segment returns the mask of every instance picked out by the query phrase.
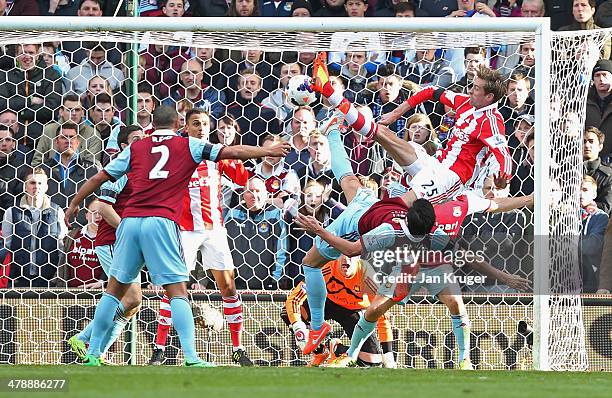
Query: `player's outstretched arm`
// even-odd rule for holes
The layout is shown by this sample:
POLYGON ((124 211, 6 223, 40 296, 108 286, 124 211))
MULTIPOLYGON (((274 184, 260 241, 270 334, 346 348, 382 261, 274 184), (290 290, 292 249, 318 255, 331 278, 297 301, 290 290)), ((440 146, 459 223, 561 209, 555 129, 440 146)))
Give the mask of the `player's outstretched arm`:
POLYGON ((526 196, 513 197, 501 198, 496 198, 492 200, 493 204, 488 210, 489 213, 496 213, 505 212, 524 207, 533 207, 534 201, 534 193, 526 196))
POLYGON ((101 201, 99 208, 99 212, 103 219, 112 227, 116 229, 121 221, 121 218, 115 210, 111 204, 101 201))
POLYGON ((64 222, 69 229, 71 226, 71 221, 74 216, 78 211, 80 202, 81 203, 88 197, 93 193, 105 182, 111 179, 111 176, 106 171, 102 170, 95 175, 84 184, 78 191, 70 203, 68 208, 65 213, 64 222))
POLYGON ((361 241, 352 242, 337 236, 324 229, 320 222, 311 216, 305 216, 299 213, 294 220, 305 230, 318 236, 346 256, 351 257, 361 254, 362 250, 362 246, 361 241))
POLYGON ((229 159, 235 159, 246 160, 260 158, 267 156, 274 157, 285 157, 292 148, 290 142, 278 142, 266 148, 257 146, 239 145, 223 147, 216 160, 229 159))
POLYGON ((392 124, 404 114, 418 105, 426 101, 434 99, 438 101, 444 92, 444 89, 433 87, 428 87, 413 95, 392 111, 386 114, 382 115, 379 121, 379 124, 386 125, 392 124))
POLYGON ((466 264, 474 270, 486 276, 494 279, 514 289, 521 291, 528 291, 530 288, 530 281, 517 275, 512 275, 505 272, 494 267, 484 260, 482 261, 478 261, 470 262, 466 264))

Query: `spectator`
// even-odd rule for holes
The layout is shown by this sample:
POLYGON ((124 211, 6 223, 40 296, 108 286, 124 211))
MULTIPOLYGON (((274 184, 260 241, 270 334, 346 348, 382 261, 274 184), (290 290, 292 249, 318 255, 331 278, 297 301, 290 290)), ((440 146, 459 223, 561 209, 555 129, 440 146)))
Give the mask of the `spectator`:
POLYGON ((221 65, 215 58, 215 48, 196 48, 191 50, 195 55, 195 59, 199 60, 203 68, 203 75, 202 82, 204 87, 212 86, 218 90, 222 91, 227 88, 227 77, 221 71, 221 65))
MULTIPOLYGON (((379 69, 379 78, 376 84, 376 93, 373 98, 370 105, 373 115, 376 120, 382 115, 392 111, 396 108, 408 98, 409 94, 402 89, 402 81, 401 77, 394 73, 392 65, 387 65, 386 67, 379 69)), ((412 110, 405 114, 393 123, 388 126, 392 131, 397 133, 402 139, 405 123, 405 118, 416 112, 412 110)))
MULTIPOLYGON (((433 124, 437 126, 436 130, 438 138, 442 147, 445 147, 451 131, 455 123, 455 110, 451 107, 440 102, 435 104, 433 113, 430 113, 433 124), (439 119, 436 115, 442 115, 439 119)), ((453 84, 447 90, 458 93, 464 93, 465 88, 457 84, 453 84)))
POLYGON ((31 163, 30 159, 31 159, 32 152, 29 148, 17 141, 16 137, 23 137, 23 133, 20 133, 20 131, 23 127, 21 123, 19 122, 17 113, 9 109, 0 110, 0 124, 8 127, 11 131, 12 135, 15 140, 17 144, 17 150, 22 154, 26 155, 26 163, 31 163))
POLYGON ((301 66, 297 63, 288 63, 281 66, 280 71, 279 88, 271 92, 269 96, 262 101, 262 105, 267 107, 276 111, 276 117, 284 124, 292 114, 296 106, 288 102, 286 90, 288 82, 292 76, 301 75, 301 66))
MULTIPOLYGON (((121 86, 120 90, 112 98, 117 109, 122 115, 121 119, 126 121, 127 115, 128 101, 131 94, 131 87, 133 74, 130 66, 131 60, 131 54, 129 51, 124 53, 123 61, 121 64, 121 70, 126 78, 121 86)), ((154 87, 146 78, 146 71, 145 67, 146 63, 146 57, 142 54, 138 54, 138 65, 136 77, 136 81, 140 83, 145 82, 154 87)), ((160 97, 157 93, 156 98, 160 97)), ((159 82, 153 82, 156 83, 159 85, 159 82)))
POLYGON ((437 136, 430 119, 427 115, 420 113, 415 113, 406 120, 406 129, 404 133, 404 139, 407 141, 412 141, 420 145, 422 145, 428 142, 432 142, 436 147, 440 146, 437 136))
POLYGON ((88 203, 86 215, 87 224, 82 227, 77 227, 70 231, 64 241, 64 254, 60 261, 61 266, 58 272, 57 283, 58 287, 64 287, 88 289, 101 289, 106 278, 94 248, 94 243, 97 235, 98 225, 102 218, 99 212, 100 202, 98 199, 93 199, 88 203))
POLYGON ((105 164, 111 154, 118 151, 118 147, 117 138, 121 124, 120 120, 114 116, 115 112, 112 99, 108 94, 102 93, 95 97, 94 104, 88 111, 89 117, 87 123, 92 125, 96 133, 102 141, 102 146, 106 152, 102 154, 102 164, 105 164))
POLYGON ((377 3, 378 7, 375 14, 376 17, 416 17, 415 11, 416 9, 414 5, 411 0, 379 0, 377 3))
POLYGON ((39 2, 40 6, 41 15, 54 16, 78 16, 81 7, 85 8, 89 11, 97 8, 98 16, 102 16, 102 12, 98 2, 93 0, 69 1, 65 2, 56 0, 44 0, 39 2))
POLYGON ((314 13, 314 17, 346 17, 347 15, 345 7, 345 0, 321 0, 322 7, 314 13))
POLYGON ((7 72, 4 79, 0 80, 0 109, 10 108, 18 113, 19 120, 28 127, 23 130, 24 135, 15 137, 25 145, 33 149, 38 138, 42 133, 43 125, 53 119, 53 112, 60 106, 61 98, 61 76, 51 67, 47 67, 44 61, 40 55, 42 47, 38 44, 26 44, 24 45, 16 45, 15 63, 16 67, 7 72))
POLYGON ((0 124, 0 219, 3 215, 4 211, 15 204, 15 199, 19 194, 23 193, 23 189, 22 182, 20 178, 24 171, 26 164, 25 159, 25 155, 16 149, 17 148, 16 141, 13 136, 13 132, 7 126, 0 124))
POLYGON ((605 1, 597 7, 596 13, 594 17, 595 19, 595 23, 603 28, 608 28, 612 27, 612 2, 608 1, 605 1))
POLYGON ((16 205, 9 208, 5 212, 2 224, 2 234, 4 238, 4 247, 11 255, 10 276, 12 288, 50 288, 50 282, 56 275, 62 249, 62 240, 67 232, 64 222, 64 213, 61 207, 51 201, 50 197, 46 194, 48 187, 46 173, 41 168, 36 168, 24 176, 25 186, 25 193, 17 199, 16 205))
POLYGON ((157 99, 153 95, 152 87, 148 83, 144 82, 139 84, 137 88, 138 92, 137 107, 137 125, 141 127, 145 134, 153 133, 154 129, 152 122, 152 115, 157 105, 157 99))
POLYGON ((446 16, 451 17, 496 17, 495 12, 486 4, 482 2, 474 0, 457 0, 457 10, 452 12, 446 16))
POLYGON ((260 9, 258 4, 258 0, 232 0, 228 12, 228 16, 235 17, 253 17, 260 16, 260 9))
POLYGON ((34 0, 0 0, 0 16, 38 16, 40 15, 38 2, 34 0))
POLYGON ((580 239, 581 255, 581 266, 583 287, 582 288, 582 293, 594 293, 598 290, 599 282, 599 272, 601 264, 605 233, 609 220, 609 215, 600 209, 594 199, 598 196, 598 185, 594 178, 587 175, 585 175, 581 184, 580 199, 582 223, 582 230, 580 239))
POLYGON ((358 98, 361 99, 361 95, 372 78, 373 74, 369 73, 365 66, 368 60, 366 51, 353 51, 345 53, 344 62, 340 70, 340 76, 347 82, 345 91, 344 92, 344 97, 350 101, 355 103, 358 98))
POLYGON ((144 17, 148 17, 159 16, 161 13, 160 7, 162 0, 148 0, 145 2, 138 2, 138 8, 139 16, 144 17))
POLYGON ((241 141, 242 145, 257 145, 261 136, 267 133, 278 134, 280 131, 279 123, 274 110, 261 105, 261 101, 266 97, 266 93, 262 89, 261 82, 261 78, 258 73, 251 69, 241 71, 239 78, 239 89, 235 102, 228 107, 228 112, 238 123, 242 132, 241 141))
POLYGON ((530 85, 530 81, 526 76, 519 72, 514 72, 506 83, 506 95, 503 99, 499 111, 503 117, 505 122, 505 134, 511 147, 518 147, 517 139, 513 136, 514 128, 519 116, 527 114, 533 114, 535 105, 534 101, 529 97, 530 85))
POLYGON ((585 130, 583 142, 584 173, 588 176, 592 177, 596 180, 598 189, 597 190, 598 195, 595 199, 598 208, 610 215, 612 211, 612 167, 603 164, 599 156, 605 141, 605 136, 600 130, 594 127, 590 127, 585 130))
POLYGON ((285 158, 285 164, 293 170, 298 171, 309 163, 310 157, 308 150, 308 142, 310 134, 316 127, 316 122, 314 112, 309 106, 303 106, 297 108, 294 112, 290 125, 291 133, 287 136, 287 140, 292 144, 292 149, 285 158))
POLYGON ((523 0, 521 6, 521 17, 544 17, 545 13, 545 5, 543 0, 523 0))
POLYGON ((141 54, 144 58, 145 77, 147 81, 154 89, 161 99, 167 98, 172 87, 177 84, 179 73, 183 64, 191 57, 186 48, 166 45, 151 44, 145 52, 141 54))
POLYGON ((436 57, 436 49, 430 49, 426 50, 417 50, 414 64, 405 60, 397 65, 396 72, 405 79, 422 86, 427 86, 432 85, 445 88, 455 82, 456 78, 455 71, 451 68, 446 60, 436 57))
POLYGON ((519 164, 515 173, 510 182, 510 196, 525 196, 534 193, 534 168, 535 162, 534 149, 535 135, 532 133, 525 138, 525 145, 527 149, 527 155, 521 164, 519 164))
POLYGON ((518 65, 512 72, 519 72, 523 74, 529 78, 531 90, 530 93, 530 97, 535 98, 535 67, 536 59, 535 52, 536 50, 535 45, 535 41, 531 41, 520 44, 519 49, 520 61, 518 65))
POLYGON ((171 17, 182 17, 185 13, 185 8, 183 0, 168 0, 163 3, 161 10, 162 12, 162 16, 171 17))
POLYGON ((72 198, 83 184, 99 171, 95 164, 79 157, 78 148, 81 140, 78 134, 78 126, 71 122, 63 124, 57 128, 55 142, 55 156, 44 162, 41 167, 49 177, 48 184, 50 197, 53 202, 62 208, 67 208, 72 198))
POLYGON ((100 161, 103 148, 101 139, 97 130, 84 120, 84 111, 80 101, 79 97, 74 94, 70 94, 63 97, 62 105, 59 109, 59 118, 57 122, 52 122, 45 125, 43 133, 40 138, 32 159, 32 166, 37 167, 50 158, 56 157, 53 149, 53 145, 58 127, 67 122, 75 123, 78 127, 78 131, 81 142, 79 149, 80 157, 91 162, 100 161))
POLYGON ((82 60, 80 64, 70 69, 64 78, 64 93, 73 92, 80 95, 86 91, 89 80, 94 76, 98 75, 103 77, 108 80, 113 91, 117 91, 125 78, 122 71, 111 64, 107 59, 107 49, 99 43, 93 43, 87 44, 88 52, 88 57, 82 60))
POLYGON ((261 81, 261 86, 265 91, 264 95, 266 96, 277 88, 278 83, 274 73, 273 75, 271 64, 265 61, 264 56, 264 52, 260 50, 243 50, 233 54, 239 54, 236 60, 232 59, 228 60, 223 68, 224 75, 229 77, 228 87, 226 87, 226 97, 232 99, 238 96, 237 92, 240 88, 239 82, 240 76, 246 70, 254 70, 259 76, 261 81))
POLYGON ((313 16, 313 10, 309 0, 297 0, 292 3, 291 9, 291 17, 309 17, 313 16))
MULTIPOLYGON (((595 24, 593 17, 596 10, 596 0, 573 0, 572 13, 573 13, 574 21, 569 25, 561 27, 558 31, 566 31, 589 30, 600 29, 600 27, 595 24)), ((600 53, 600 58, 608 60, 611 54, 611 39, 608 37, 600 53)))
POLYGON ((331 154, 327 137, 322 134, 317 130, 313 130, 309 137, 308 146, 310 161, 307 166, 299 170, 298 176, 302 187, 305 187, 310 180, 315 180, 323 184, 327 190, 333 190, 337 192, 342 191, 340 185, 336 183, 331 167, 331 154))
POLYGON ((85 109, 89 109, 93 106, 95 97, 99 94, 104 93, 108 94, 113 99, 113 92, 109 82, 104 78, 100 76, 94 76, 89 80, 88 85, 86 92, 81 95, 81 100, 82 104, 85 109))
POLYGON ((228 2, 225 0, 189 0, 190 5, 189 10, 194 17, 220 17, 227 16, 228 10, 228 2))
POLYGON ((468 93, 472 86, 474 78, 476 77, 477 72, 481 65, 489 67, 486 52, 486 48, 480 47, 469 47, 464 50, 465 69, 466 71, 465 75, 455 83, 463 88, 462 93, 468 93))
POLYGON ((262 0, 260 3, 260 15, 264 17, 288 17, 292 16, 292 10, 293 0, 262 0))
MULTIPOLYGON (((237 145, 239 140, 240 134, 239 127, 236 121, 229 115, 224 115, 217 123, 217 127, 213 134, 210 137, 210 142, 214 144, 216 143, 220 143, 227 146, 237 145)), ((235 203, 233 203, 234 194, 242 187, 224 175, 221 176, 222 192, 222 203, 223 216, 225 216, 230 207, 235 207, 235 203)))
MULTIPOLYGON (((344 208, 341 204, 334 200, 329 198, 330 191, 326 189, 325 185, 316 180, 310 180, 304 188, 298 212, 303 215, 309 215, 313 216, 326 227, 341 214, 344 208)), ((313 247, 314 237, 298 227, 296 223, 291 222, 293 215, 289 215, 289 227, 288 248, 289 262, 286 267, 286 275, 293 280, 293 285, 297 284, 302 278, 301 273, 301 267, 303 258, 310 248, 313 247)))
POLYGON ((421 10, 426 16, 433 17, 445 17, 450 15, 450 14, 458 9, 458 2, 455 0, 441 0, 437 1, 421 0, 416 1, 419 10, 421 10))
POLYGON ((594 67, 592 75, 593 84, 588 93, 587 100, 585 126, 594 126, 604 132, 605 136, 605 143, 600 155, 603 160, 609 162, 612 151, 612 61, 608 60, 599 60, 594 67))
POLYGON ((510 146, 514 164, 517 165, 521 165, 528 155, 528 149, 525 143, 525 138, 534 132, 535 117, 533 115, 525 114, 518 117, 515 124, 513 139, 512 141, 516 146, 510 146))
POLYGON ((287 239, 287 226, 283 218, 281 210, 274 206, 266 206, 267 192, 264 181, 256 176, 249 180, 247 187, 242 196, 241 206, 230 210, 225 219, 233 261, 237 265, 236 288, 241 289, 261 289, 274 290, 278 288, 278 282, 282 276, 286 261, 287 239))
POLYGON ((70 70, 69 59, 64 55, 56 44, 52 42, 47 42, 42 44, 42 52, 41 54, 46 66, 51 67, 61 76, 63 76, 70 70))
POLYGON ((401 181, 403 172, 401 169, 396 169, 395 165, 386 168, 382 174, 381 183, 378 191, 379 193, 379 198, 382 199, 388 196, 387 191, 393 183, 398 183, 401 181))
MULTIPOLYGON (((286 200, 290 198, 299 199, 300 185, 298 177, 295 171, 287 167, 281 157, 273 157, 267 156, 254 169, 253 174, 264 181, 266 189, 274 205, 282 210, 286 200)), ((269 134, 262 139, 261 146, 268 147, 280 141, 280 137, 269 134)))

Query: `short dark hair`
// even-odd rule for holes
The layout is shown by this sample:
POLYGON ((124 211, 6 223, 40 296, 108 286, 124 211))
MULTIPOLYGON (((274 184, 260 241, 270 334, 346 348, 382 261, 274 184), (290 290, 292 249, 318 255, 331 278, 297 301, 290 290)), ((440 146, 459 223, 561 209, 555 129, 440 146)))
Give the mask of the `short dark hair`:
POLYGON ((156 129, 170 128, 174 128, 176 123, 178 119, 178 113, 174 107, 164 105, 156 108, 153 113, 153 124, 156 129))
POLYGON ((192 116, 204 114, 210 118, 210 113, 205 110, 201 108, 192 108, 185 113, 185 123, 189 123, 188 122, 192 116))
POLYGON ((80 103, 80 98, 77 94, 72 93, 64 95, 62 102, 63 105, 66 101, 78 102, 80 103))
POLYGON ((605 135, 599 128, 592 126, 588 126, 585 130, 584 134, 585 136, 588 132, 589 133, 595 134, 598 138, 599 144, 603 146, 605 139, 605 135))
POLYGON ((466 56, 469 54, 473 54, 477 55, 479 54, 483 56, 484 57, 486 57, 486 48, 482 47, 468 47, 464 49, 464 56, 466 56))
POLYGON ((401 13, 409 11, 411 11, 414 13, 416 12, 415 7, 410 1, 401 1, 399 2, 393 6, 394 12, 394 14, 401 13))
POLYGON ((270 133, 267 133, 261 137, 259 145, 262 146, 263 146, 264 143, 269 141, 273 142, 273 143, 281 140, 281 137, 278 135, 270 133))
POLYGON ((102 9, 102 6, 99 0, 80 0, 79 3, 78 7, 79 11, 81 9, 83 4, 88 1, 92 2, 97 3, 100 8, 102 9))
POLYGON ((130 125, 126 126, 121 126, 117 137, 117 141, 119 145, 124 144, 128 145, 128 141, 129 137, 130 134, 136 131, 142 131, 141 127, 137 125, 130 125))
POLYGON ((381 77, 385 77, 394 76, 401 80, 400 76, 396 74, 395 66, 392 64, 386 64, 378 67, 377 74, 381 77))
POLYGON ((144 92, 142 93, 147 93, 153 95, 153 89, 151 85, 147 82, 142 82, 138 84, 137 88, 137 92, 139 93, 144 92))
POLYGON ((78 125, 72 122, 66 122, 59 125, 56 130, 56 137, 58 137, 63 130, 75 130, 78 137, 79 132, 79 128, 78 125))
POLYGON ((13 133, 11 129, 7 126, 3 124, 0 124, 0 132, 2 131, 6 131, 10 133, 11 137, 13 136, 13 133))
POLYGON ((94 105, 98 104, 99 103, 108 103, 112 105, 113 103, 112 97, 109 94, 105 93, 100 93, 94 97, 94 102, 93 100, 94 105))
POLYGON ((406 223, 411 234, 415 236, 424 236, 431 233, 436 220, 435 212, 431 203, 425 199, 417 199, 412 205, 406 216, 406 223))

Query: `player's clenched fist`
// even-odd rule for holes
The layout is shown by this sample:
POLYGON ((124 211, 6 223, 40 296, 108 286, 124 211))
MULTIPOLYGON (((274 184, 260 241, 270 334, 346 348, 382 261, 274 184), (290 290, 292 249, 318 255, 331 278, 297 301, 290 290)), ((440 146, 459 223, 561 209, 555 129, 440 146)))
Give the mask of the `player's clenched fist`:
POLYGON ((283 141, 284 142, 279 142, 275 143, 268 147, 268 152, 266 156, 277 157, 285 157, 292 148, 291 144, 289 142, 283 141))

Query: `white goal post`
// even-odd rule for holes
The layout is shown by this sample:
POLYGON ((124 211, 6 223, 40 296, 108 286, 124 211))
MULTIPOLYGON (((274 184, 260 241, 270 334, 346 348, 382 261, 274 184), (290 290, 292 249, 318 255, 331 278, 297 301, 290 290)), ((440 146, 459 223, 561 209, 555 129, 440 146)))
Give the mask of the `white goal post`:
MULTIPOLYGON (((496 32, 504 35, 508 42, 518 45, 528 37, 536 42, 535 97, 535 144, 538 154, 535 163, 534 254, 533 367, 539 370, 585 370, 588 366, 585 351, 584 329, 581 323, 579 292, 562 290, 564 303, 557 311, 568 310, 579 322, 570 326, 551 322, 551 307, 556 299, 551 293, 551 246, 548 239, 551 234, 551 137, 551 122, 550 118, 552 58, 551 44, 553 37, 549 18, 378 18, 225 18, 137 18, 123 17, 105 18, 83 17, 3 17, 0 26, 0 45, 57 40, 81 40, 118 41, 126 43, 152 43, 233 49, 289 50, 299 48, 312 51, 345 51, 346 47, 337 47, 332 37, 333 32, 371 32, 377 35, 380 49, 370 42, 354 47, 365 50, 381 50, 404 49, 410 47, 426 49, 428 42, 445 43, 452 47, 466 47, 470 45, 494 45, 496 32), (576 339, 564 349, 575 351, 581 360, 566 364, 556 354, 551 361, 551 352, 556 350, 555 346, 569 343, 556 341, 550 329, 563 327, 576 328, 571 334, 576 339), (287 38, 288 44, 282 40, 285 34, 287 38), (315 36, 305 36, 301 33, 309 33, 315 36)), ((579 185, 570 189, 577 194, 579 185)), ((581 148, 574 149, 581 153, 581 148)))

